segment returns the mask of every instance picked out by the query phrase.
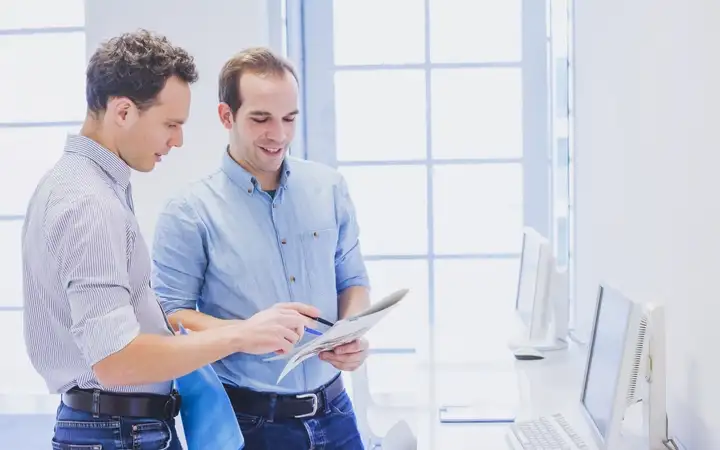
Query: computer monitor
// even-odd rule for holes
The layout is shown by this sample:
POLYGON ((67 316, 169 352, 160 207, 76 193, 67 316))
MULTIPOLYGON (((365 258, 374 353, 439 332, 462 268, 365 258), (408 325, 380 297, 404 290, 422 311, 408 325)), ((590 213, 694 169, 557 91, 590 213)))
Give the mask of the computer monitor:
POLYGON ((598 299, 580 401, 582 411, 591 427, 593 439, 598 447, 611 449, 620 446, 622 421, 628 406, 646 398, 649 407, 644 416, 650 440, 650 449, 662 448, 666 429, 657 418, 666 416, 664 401, 665 377, 660 365, 664 365, 664 340, 663 309, 656 305, 633 302, 618 291, 606 285, 600 285, 598 293, 598 299), (661 359, 651 364, 655 354, 661 359), (643 390, 643 383, 646 379, 649 383, 643 390))
POLYGON ((552 255, 552 248, 549 240, 533 229, 528 227, 523 230, 522 248, 518 278, 518 285, 516 293, 515 309, 525 328, 526 334, 525 338, 531 342, 545 340, 549 325, 549 317, 547 305, 547 298, 549 290, 554 259, 552 255))
POLYGON ((515 423, 507 436, 513 449, 522 448, 520 442, 528 439, 527 430, 544 430, 564 441, 563 445, 569 448, 579 448, 581 440, 585 448, 606 450, 618 448, 630 448, 641 450, 664 450, 667 437, 667 421, 665 399, 665 329, 663 308, 657 305, 632 301, 615 289, 601 283, 599 287, 591 337, 588 348, 579 402, 556 414, 532 421, 533 425, 528 428, 528 422, 515 423), (628 406, 643 401, 643 416, 644 432, 639 435, 623 436, 622 425, 628 406), (633 444, 628 447, 628 439, 633 444))

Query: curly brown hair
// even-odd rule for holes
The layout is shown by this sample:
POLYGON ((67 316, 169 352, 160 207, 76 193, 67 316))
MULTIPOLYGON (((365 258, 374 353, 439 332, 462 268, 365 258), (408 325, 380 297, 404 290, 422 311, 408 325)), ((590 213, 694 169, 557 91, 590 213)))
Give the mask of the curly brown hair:
POLYGON ((169 78, 176 77, 189 84, 196 82, 199 76, 193 58, 185 49, 173 45, 166 37, 143 29, 134 32, 126 33, 103 42, 90 58, 86 73, 86 98, 88 110, 92 113, 96 114, 106 109, 109 99, 113 97, 126 97, 133 101, 142 112, 152 106, 169 78))

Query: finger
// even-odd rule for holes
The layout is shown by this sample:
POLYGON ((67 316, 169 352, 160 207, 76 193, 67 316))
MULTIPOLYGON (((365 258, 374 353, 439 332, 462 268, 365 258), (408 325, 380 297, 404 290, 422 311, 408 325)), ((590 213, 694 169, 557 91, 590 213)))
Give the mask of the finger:
POLYGON ((278 353, 283 354, 288 353, 292 350, 294 345, 287 340, 283 338, 278 344, 278 350, 275 351, 278 353))
POLYGON ((331 363, 348 364, 352 364, 361 363, 365 359, 365 355, 361 352, 338 355, 331 352, 326 352, 328 353, 320 358, 323 360, 331 363))
POLYGON ((365 351, 368 347, 368 342, 363 339, 359 339, 343 345, 337 347, 333 350, 335 354, 339 354, 356 353, 365 351))
POLYGON ((354 362, 356 363, 350 362, 330 362, 331 365, 337 369, 343 371, 353 371, 357 369, 361 364, 361 363, 354 362))
POLYGON ((282 334, 285 339, 290 342, 294 345, 296 343, 300 340, 301 336, 295 329, 291 328, 283 328, 282 334))
POLYGON ((285 310, 281 310, 281 315, 279 319, 280 323, 287 327, 295 329, 304 329, 304 327, 311 327, 315 324, 313 319, 307 317, 300 314, 294 310, 287 309, 285 310))
POLYGON ((285 303, 281 303, 276 306, 282 309, 286 309, 295 311, 301 314, 316 318, 322 314, 319 309, 311 305, 298 302, 287 302, 285 303))

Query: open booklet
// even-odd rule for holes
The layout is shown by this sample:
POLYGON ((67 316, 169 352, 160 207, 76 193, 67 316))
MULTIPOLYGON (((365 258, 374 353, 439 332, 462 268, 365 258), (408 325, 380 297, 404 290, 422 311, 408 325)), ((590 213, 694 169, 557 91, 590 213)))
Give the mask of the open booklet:
POLYGON ((278 379, 278 383, 292 370, 308 358, 315 356, 324 351, 328 351, 340 346, 358 339, 364 335, 393 309, 397 306, 410 290, 402 289, 391 294, 362 312, 354 316, 337 321, 334 325, 320 336, 286 354, 270 357, 265 361, 289 359, 278 379))

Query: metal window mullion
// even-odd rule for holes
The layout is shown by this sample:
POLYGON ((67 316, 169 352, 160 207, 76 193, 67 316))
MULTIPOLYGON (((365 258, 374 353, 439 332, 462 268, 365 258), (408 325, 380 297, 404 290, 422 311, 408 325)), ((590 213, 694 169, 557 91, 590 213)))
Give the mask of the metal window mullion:
POLYGON ((293 64, 298 75, 299 79, 299 107, 300 113, 296 120, 296 134, 291 146, 291 152, 293 156, 302 159, 307 159, 307 141, 308 137, 307 126, 307 105, 305 100, 306 96, 308 74, 305 65, 306 52, 305 45, 304 16, 304 1, 290 0, 283 0, 285 5, 286 13, 287 39, 286 43, 287 49, 287 56, 293 64))
POLYGON ((24 215, 12 214, 0 214, 0 221, 23 221, 25 217, 24 215))
POLYGON ((308 50, 303 55, 305 103, 306 121, 306 132, 305 153, 307 159, 323 163, 337 168, 335 104, 334 86, 333 15, 332 2, 306 0, 302 2, 303 47, 308 50))
POLYGON ((42 128, 63 127, 67 127, 80 126, 84 123, 81 121, 46 121, 42 122, 0 122, 0 129, 7 128, 42 128))
POLYGON ((544 236, 551 236, 552 219, 550 199, 551 195, 550 175, 547 164, 548 150, 550 142, 548 126, 547 63, 546 9, 545 2, 538 2, 534 0, 522 0, 522 68, 521 72, 522 92, 523 162, 523 207, 524 225, 533 227, 544 236))
POLYGON ((417 354, 417 348, 369 348, 369 354, 374 355, 413 355, 417 354))
POLYGON ((424 159, 396 160, 347 160, 337 161, 337 166, 351 167, 356 166, 379 166, 402 165, 432 165, 436 166, 445 165, 474 165, 497 164, 517 164, 523 162, 523 158, 494 158, 472 159, 468 158, 460 159, 433 159, 431 155, 424 159))
POLYGON ((374 254, 364 255, 364 261, 385 261, 392 260, 397 261, 420 260, 427 260, 431 259, 440 260, 499 260, 516 259, 520 257, 520 253, 511 253, 478 253, 456 254, 433 254, 432 256, 425 254, 374 254))
MULTIPOLYGON (((426 103, 425 120, 427 172, 426 185, 427 228, 428 280, 428 335, 427 339, 428 345, 428 355, 430 366, 434 367, 436 360, 435 346, 436 342, 435 315, 436 311, 435 292, 436 294, 434 223, 434 180, 433 176, 434 170, 432 146, 432 93, 431 38, 430 33, 431 9, 430 0, 424 0, 424 34, 425 88, 426 103)), ((428 377, 429 385, 429 401, 433 404, 437 404, 437 376, 434 369, 431 369, 428 377)), ((430 436, 431 447, 435 448, 437 436, 432 414, 430 416, 430 436)))
POLYGON ((464 62, 442 63, 434 63, 429 61, 422 63, 401 63, 377 64, 333 65, 334 71, 364 71, 387 70, 416 70, 420 69, 424 70, 433 69, 459 69, 482 68, 519 68, 523 65, 520 61, 492 62, 464 62))
POLYGON ((46 27, 28 28, 6 29, 0 29, 0 37, 5 36, 22 36, 44 34, 61 34, 72 33, 85 32, 85 26, 73 26, 71 27, 46 27))

